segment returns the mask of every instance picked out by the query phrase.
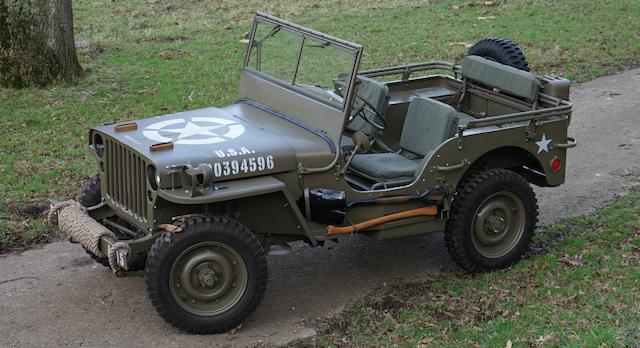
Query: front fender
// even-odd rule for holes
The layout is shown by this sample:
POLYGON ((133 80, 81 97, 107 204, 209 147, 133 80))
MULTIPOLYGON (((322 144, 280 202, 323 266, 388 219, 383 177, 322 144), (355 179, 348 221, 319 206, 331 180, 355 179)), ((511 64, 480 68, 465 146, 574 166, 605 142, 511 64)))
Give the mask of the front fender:
MULTIPOLYGON (((317 242, 296 202, 294 197, 282 181, 272 176, 263 176, 216 183, 215 188, 208 189, 205 193, 192 197, 192 190, 179 188, 171 189, 159 189, 157 196, 171 203, 182 205, 198 205, 237 201, 242 202, 241 207, 240 220, 254 230, 260 231, 264 225, 269 225, 274 221, 263 221, 266 213, 277 207, 284 210, 274 210, 281 214, 286 212, 289 219, 279 215, 281 227, 291 225, 294 234, 302 232, 314 246, 317 242)), ((269 231, 269 233, 278 233, 278 231, 269 231)), ((271 215, 270 219, 277 218, 271 215)))
POLYGON ((182 188, 164 189, 159 189, 158 196, 170 202, 178 204, 203 204, 223 202, 237 199, 283 191, 288 191, 285 184, 281 181, 271 176, 264 176, 260 177, 256 177, 216 183, 215 188, 210 189, 205 193, 193 197, 190 189, 186 190, 182 188))

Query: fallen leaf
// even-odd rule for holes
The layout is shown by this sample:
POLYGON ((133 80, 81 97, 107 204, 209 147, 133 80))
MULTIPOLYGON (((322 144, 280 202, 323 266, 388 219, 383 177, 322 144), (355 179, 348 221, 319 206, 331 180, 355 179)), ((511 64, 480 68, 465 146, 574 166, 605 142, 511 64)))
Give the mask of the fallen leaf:
POLYGON ((512 348, 512 344, 513 345, 511 340, 507 340, 506 345, 505 343, 505 348, 512 348))
POLYGON ((164 230, 170 233, 177 233, 182 232, 182 227, 177 226, 172 224, 161 224, 157 227, 164 230))
POLYGON ((473 44, 465 42, 452 42, 448 44, 450 45, 448 46, 462 46, 466 48, 469 48, 473 46, 473 44))
POLYGON ((570 266, 579 266, 583 265, 582 262, 576 259, 571 257, 568 255, 564 253, 561 253, 560 256, 559 261, 560 261, 570 266))
POLYGON ((236 327, 230 330, 229 332, 230 334, 234 334, 239 330, 242 328, 243 324, 242 323, 240 324, 236 327))
POLYGON ((497 4, 493 1, 484 1, 483 4, 485 6, 494 6, 497 4))
POLYGON ((422 344, 427 345, 431 343, 432 341, 433 343, 433 338, 429 338, 431 337, 427 338, 423 338, 420 342, 422 344))
POLYGON ((552 334, 548 334, 548 335, 538 337, 536 340, 536 343, 543 344, 548 341, 552 338, 552 334))

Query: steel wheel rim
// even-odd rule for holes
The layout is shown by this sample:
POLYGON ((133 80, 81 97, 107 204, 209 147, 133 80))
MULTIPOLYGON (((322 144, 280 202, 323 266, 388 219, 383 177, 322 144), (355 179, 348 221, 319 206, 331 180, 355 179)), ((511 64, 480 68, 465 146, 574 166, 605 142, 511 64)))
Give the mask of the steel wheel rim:
POLYGON ((524 233, 525 225, 525 212, 523 202, 514 194, 507 191, 503 191, 494 193, 485 199, 478 207, 475 212, 471 227, 471 237, 474 248, 484 257, 489 258, 499 258, 509 253, 518 244, 524 233))
POLYGON ((180 307, 190 313, 202 316, 212 316, 221 314, 231 309, 240 301, 246 290, 248 282, 248 273, 246 265, 239 253, 228 245, 217 242, 201 242, 190 247, 178 256, 172 266, 169 278, 169 285, 173 298, 180 307))

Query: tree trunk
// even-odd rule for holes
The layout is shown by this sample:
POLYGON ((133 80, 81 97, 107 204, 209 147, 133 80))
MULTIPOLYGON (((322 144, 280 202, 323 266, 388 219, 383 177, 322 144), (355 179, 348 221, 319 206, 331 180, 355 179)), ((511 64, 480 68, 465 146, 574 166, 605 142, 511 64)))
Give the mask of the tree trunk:
POLYGON ((54 83, 62 82, 73 83, 83 73, 77 59, 73 29, 73 20, 71 0, 0 0, 0 86, 20 88, 30 86, 42 87, 54 83))

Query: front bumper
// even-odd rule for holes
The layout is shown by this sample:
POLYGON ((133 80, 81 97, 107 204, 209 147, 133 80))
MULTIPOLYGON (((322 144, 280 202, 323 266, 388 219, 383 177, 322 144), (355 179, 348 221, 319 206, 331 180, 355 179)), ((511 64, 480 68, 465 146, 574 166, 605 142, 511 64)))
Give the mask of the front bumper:
POLYGON ((103 223, 95 219, 92 215, 104 215, 104 203, 93 207, 83 208, 75 201, 59 202, 50 200, 50 209, 48 221, 51 225, 55 224, 61 232, 79 243, 89 252, 93 254, 98 258, 108 258, 110 267, 115 271, 129 270, 132 264, 136 260, 138 255, 147 253, 155 239, 156 234, 148 234, 140 238, 121 238, 115 229, 110 229, 103 223))

